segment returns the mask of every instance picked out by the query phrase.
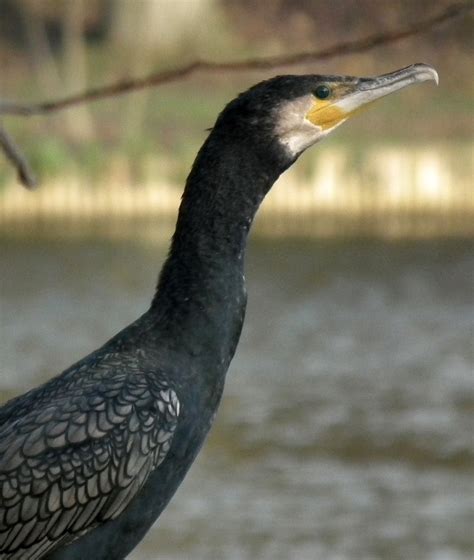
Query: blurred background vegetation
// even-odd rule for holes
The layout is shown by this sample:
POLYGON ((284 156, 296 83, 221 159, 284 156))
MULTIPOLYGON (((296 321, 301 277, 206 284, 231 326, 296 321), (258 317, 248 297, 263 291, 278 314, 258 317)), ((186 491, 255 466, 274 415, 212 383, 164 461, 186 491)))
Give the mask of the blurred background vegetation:
MULTIPOLYGON (((365 75, 382 73, 421 60, 437 67, 441 81, 440 88, 418 87, 379 103, 377 107, 343 127, 329 142, 303 156, 301 163, 287 174, 289 187, 271 196, 265 211, 279 214, 278 232, 316 235, 358 231, 387 234, 471 233, 469 218, 474 211, 470 188, 472 173, 472 17, 466 15, 422 34, 360 54, 300 66, 289 71, 365 75), (306 213, 310 223, 323 207, 333 216, 343 207, 347 228, 338 223, 314 229, 310 224, 301 230, 290 225, 293 213, 306 213), (409 221, 416 215, 418 226, 402 227, 396 215, 408 205, 412 210, 409 221), (366 217, 376 215, 379 208, 379 224, 395 213, 387 232, 366 217), (432 213, 455 214, 440 221, 432 213), (388 182, 393 186, 389 194, 380 192, 388 182), (395 172, 404 167, 405 175, 395 172)), ((394 29, 428 17, 450 5, 449 0, 419 1, 347 0, 332 2, 321 0, 178 0, 0 0, 0 99, 25 102, 53 99, 125 78, 139 77, 156 70, 177 67, 197 59, 225 61, 319 49, 336 43, 394 29)), ((233 95, 276 72, 197 74, 180 82, 84 105, 53 114, 32 118, 4 117, 5 124, 22 147, 43 184, 42 191, 36 196, 15 191, 13 171, 0 161, 0 187, 3 191, 2 222, 28 228, 49 216, 72 215, 82 199, 100 215, 130 216, 148 209, 148 214, 169 216, 170 229, 182 185, 197 150, 220 109, 233 95), (91 190, 101 188, 115 198, 115 203, 92 196, 91 190), (54 186, 56 195, 47 191, 54 186)), ((272 233, 265 216, 257 222, 257 231, 272 233)), ((84 220, 94 217, 83 209, 81 215, 84 220)))

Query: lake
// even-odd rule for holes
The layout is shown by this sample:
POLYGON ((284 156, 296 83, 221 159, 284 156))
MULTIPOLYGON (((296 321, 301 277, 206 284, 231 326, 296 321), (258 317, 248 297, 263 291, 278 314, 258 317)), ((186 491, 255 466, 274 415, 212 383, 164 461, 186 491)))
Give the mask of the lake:
MULTIPOLYGON (((471 560, 474 552, 473 345, 473 305, 474 241, 375 242, 371 241, 253 242, 247 257, 248 313, 240 345, 228 375, 224 399, 208 442, 168 508, 130 560, 315 560, 471 560)), ((6 240, 0 242, 1 384, 2 401, 50 377, 97 347, 147 308, 166 249, 165 245, 133 242, 6 240)))

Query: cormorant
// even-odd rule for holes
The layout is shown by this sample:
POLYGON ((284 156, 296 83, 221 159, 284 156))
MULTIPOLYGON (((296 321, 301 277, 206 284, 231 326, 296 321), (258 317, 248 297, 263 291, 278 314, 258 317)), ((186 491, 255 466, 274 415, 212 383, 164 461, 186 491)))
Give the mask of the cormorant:
POLYGON ((0 559, 11 560, 115 560, 125 558, 143 537, 170 500, 196 456, 212 424, 222 394, 226 373, 238 342, 245 314, 244 254, 248 232, 259 205, 280 174, 293 164, 305 149, 320 140, 367 103, 414 83, 438 79, 436 71, 428 65, 418 64, 374 78, 309 75, 282 75, 255 85, 225 106, 198 154, 187 181, 169 254, 164 264, 150 309, 101 347, 48 382, 8 402, 0 410, 0 559))

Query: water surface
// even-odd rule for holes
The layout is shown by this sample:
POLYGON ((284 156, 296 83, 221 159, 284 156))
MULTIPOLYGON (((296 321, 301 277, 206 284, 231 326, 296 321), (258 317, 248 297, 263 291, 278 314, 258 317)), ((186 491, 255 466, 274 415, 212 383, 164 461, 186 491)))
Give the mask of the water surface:
MULTIPOLYGON (((247 266, 249 305, 242 340, 228 375, 225 397, 211 435, 200 457, 159 522, 130 558, 134 560, 290 560, 469 560, 474 552, 473 466, 472 415, 474 408, 472 365, 474 243, 453 241, 411 244, 355 243, 296 243, 254 244, 249 251, 247 266)), ((0 343, 2 367, 0 382, 3 400, 51 376, 95 348, 146 309, 166 248, 129 243, 69 242, 8 242, 0 243, 1 299, 0 343)))

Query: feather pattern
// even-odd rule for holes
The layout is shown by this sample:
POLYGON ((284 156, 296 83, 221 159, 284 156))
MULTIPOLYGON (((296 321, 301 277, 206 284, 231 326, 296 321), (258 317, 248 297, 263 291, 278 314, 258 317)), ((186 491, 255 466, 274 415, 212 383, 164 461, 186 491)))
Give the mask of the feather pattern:
POLYGON ((121 355, 105 354, 87 367, 87 374, 81 363, 65 373, 61 386, 55 387, 56 379, 37 390, 21 412, 8 404, 1 410, 0 423, 0 558, 7 560, 33 560, 39 558, 62 542, 68 542, 89 531, 99 523, 117 517, 141 488, 149 475, 165 458, 178 423, 179 403, 176 393, 161 375, 142 373, 138 367, 124 367, 121 355), (109 370, 115 362, 116 366, 112 375, 109 370))

